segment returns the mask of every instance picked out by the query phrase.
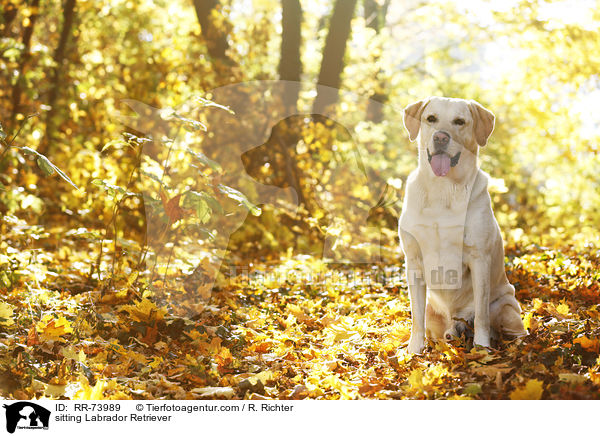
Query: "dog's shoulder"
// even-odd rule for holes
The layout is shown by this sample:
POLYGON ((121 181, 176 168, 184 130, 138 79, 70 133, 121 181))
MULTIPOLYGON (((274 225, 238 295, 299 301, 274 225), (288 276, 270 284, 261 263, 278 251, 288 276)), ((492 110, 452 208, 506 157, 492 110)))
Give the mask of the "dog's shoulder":
POLYGON ((490 177, 484 170, 478 169, 477 173, 474 179, 469 204, 469 208, 474 208, 478 209, 485 208, 491 208, 491 198, 488 191, 488 186, 490 177))
POLYGON ((418 207, 426 195, 426 186, 420 181, 419 176, 418 169, 414 169, 409 175, 406 180, 405 187, 402 212, 405 213, 409 204, 411 208, 418 207))
POLYGON ((500 235, 498 225, 493 212, 490 195, 488 189, 489 175, 483 171, 479 170, 475 179, 467 212, 465 230, 465 245, 477 247, 482 253, 486 252, 496 245, 497 239, 500 235))

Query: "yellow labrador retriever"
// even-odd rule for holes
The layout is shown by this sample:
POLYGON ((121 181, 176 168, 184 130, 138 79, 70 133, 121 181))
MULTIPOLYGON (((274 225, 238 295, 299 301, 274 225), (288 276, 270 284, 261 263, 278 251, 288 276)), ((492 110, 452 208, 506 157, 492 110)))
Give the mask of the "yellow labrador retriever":
POLYGON ((450 339, 465 327, 465 322, 474 321, 474 344, 489 347, 492 331, 519 337, 526 334, 520 315, 520 307, 514 291, 505 274, 503 241, 491 207, 491 200, 487 190, 488 177, 477 165, 478 147, 484 147, 494 127, 494 115, 475 101, 435 97, 408 105, 404 113, 404 123, 411 141, 418 139, 419 157, 418 168, 409 175, 399 226, 399 233, 405 258, 412 316, 412 330, 408 348, 410 353, 421 353, 426 336, 433 339, 450 339))

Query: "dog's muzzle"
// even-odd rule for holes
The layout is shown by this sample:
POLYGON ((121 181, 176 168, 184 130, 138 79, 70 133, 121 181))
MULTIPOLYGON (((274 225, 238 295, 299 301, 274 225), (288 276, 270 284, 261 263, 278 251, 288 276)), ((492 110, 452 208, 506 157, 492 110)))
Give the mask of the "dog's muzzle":
MULTIPOLYGON (((455 167, 457 165, 460 158, 461 152, 458 152, 455 156, 450 158, 451 167, 455 167)), ((432 157, 435 155, 439 154, 444 154, 444 152, 440 152, 434 153, 434 155, 432 156, 427 148, 428 161, 431 163, 432 157)))

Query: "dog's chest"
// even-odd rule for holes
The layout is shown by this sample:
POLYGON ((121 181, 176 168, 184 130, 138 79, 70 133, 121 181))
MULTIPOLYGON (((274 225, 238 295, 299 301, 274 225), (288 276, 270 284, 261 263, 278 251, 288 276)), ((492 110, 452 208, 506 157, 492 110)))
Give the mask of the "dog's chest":
MULTIPOLYGON (((404 207, 402 213, 400 221, 400 228, 414 237, 419 246, 423 263, 423 278, 428 288, 434 290, 457 290, 462 288, 463 272, 463 255, 466 219, 473 183, 451 186, 445 189, 433 189, 423 190, 417 182, 407 186, 407 196, 411 198, 410 207, 404 207)), ((419 273, 408 271, 413 275, 419 273)))

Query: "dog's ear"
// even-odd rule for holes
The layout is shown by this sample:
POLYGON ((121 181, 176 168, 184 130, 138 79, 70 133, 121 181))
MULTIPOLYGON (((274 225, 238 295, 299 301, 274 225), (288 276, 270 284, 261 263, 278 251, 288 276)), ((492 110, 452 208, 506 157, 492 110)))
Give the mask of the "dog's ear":
POLYGON ((404 111, 404 124, 409 134, 410 141, 414 141, 417 137, 420 129, 421 121, 421 117, 424 110, 429 100, 421 100, 406 107, 404 111))
POLYGON ((473 118, 473 128, 475 137, 477 144, 483 147, 487 144, 487 141, 494 128, 495 118, 493 113, 482 106, 477 102, 472 99, 469 103, 469 108, 473 118))

